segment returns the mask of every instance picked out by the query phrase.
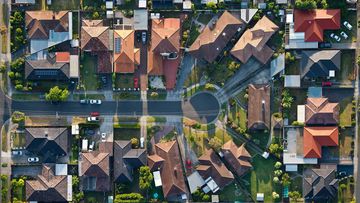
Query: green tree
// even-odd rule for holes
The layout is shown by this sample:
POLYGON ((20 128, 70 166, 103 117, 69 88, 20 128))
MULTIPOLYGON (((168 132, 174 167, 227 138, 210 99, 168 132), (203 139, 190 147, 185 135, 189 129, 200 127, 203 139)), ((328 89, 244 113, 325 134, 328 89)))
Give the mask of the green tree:
POLYGON ((278 177, 282 175, 283 171, 282 173, 282 170, 275 170, 274 172, 274 176, 278 177))
POLYGON ((66 101, 69 95, 69 93, 67 89, 61 90, 57 85, 49 90, 49 94, 48 92, 45 96, 45 100, 53 102, 66 101))
POLYGON ((144 198, 141 194, 137 193, 130 193, 126 194, 118 194, 115 196, 114 203, 131 202, 139 202, 143 200, 144 198))
POLYGON ((217 137, 214 137, 210 139, 209 142, 209 146, 214 150, 218 152, 219 150, 220 152, 220 149, 222 145, 222 144, 221 140, 217 137))
POLYGON ((15 89, 19 91, 22 90, 23 90, 23 85, 21 84, 17 84, 16 86, 15 84, 15 89))
POLYGON ((292 97, 287 89, 284 89, 282 93, 282 106, 285 108, 291 108, 291 106, 293 102, 293 97, 292 97))
POLYGON ((92 19, 99 19, 100 17, 99 13, 95 11, 94 13, 93 11, 92 19))
POLYGON ((198 189, 192 194, 192 198, 194 202, 210 202, 210 196, 204 193, 202 190, 198 189))
POLYGON ((151 92, 150 97, 155 98, 156 98, 160 95, 156 92, 151 92))
POLYGON ((74 191, 79 190, 79 187, 78 189, 79 185, 79 180, 78 176, 74 175, 72 177, 72 186, 74 191))
POLYGON ((217 13, 218 9, 217 11, 217 6, 215 2, 209 1, 211 2, 206 3, 206 7, 207 9, 211 9, 214 13, 217 13))
POLYGON ((240 64, 235 62, 236 61, 233 61, 229 63, 227 67, 230 71, 234 72, 238 70, 240 68, 240 64))
POLYGON ((138 148, 139 144, 139 140, 136 138, 132 138, 131 140, 132 148, 138 148))
POLYGON ((20 123, 25 121, 25 114, 22 112, 18 111, 14 111, 11 117, 11 121, 14 123, 20 123))
POLYGON ((284 173, 282 176, 281 181, 284 186, 289 186, 291 182, 290 175, 289 177, 288 173, 284 173))
POLYGON ((317 7, 317 2, 314 0, 296 0, 295 3, 295 8, 298 9, 307 10, 312 9, 316 9, 317 7))
POLYGON ((275 183, 279 183, 279 178, 275 176, 273 179, 274 184, 275 183))
POLYGON ((272 192, 272 198, 275 200, 280 198, 278 197, 280 197, 278 193, 274 192, 272 192))
POLYGON ((290 191, 288 194, 291 199, 296 202, 301 198, 301 196, 300 192, 296 191, 290 191))
POLYGON ((73 201, 71 202, 76 203, 82 202, 80 201, 84 199, 84 193, 82 192, 76 192, 78 193, 73 192, 73 201))
POLYGON ((214 85, 210 83, 206 83, 204 88, 206 89, 204 90, 212 91, 216 89, 214 85))
POLYGON ((277 170, 278 169, 282 166, 282 163, 278 161, 277 161, 274 166, 277 170))
POLYGON ((139 170, 139 188, 143 190, 148 190, 146 189, 150 188, 152 180, 153 180, 153 176, 151 172, 149 167, 147 166, 141 166, 139 170))

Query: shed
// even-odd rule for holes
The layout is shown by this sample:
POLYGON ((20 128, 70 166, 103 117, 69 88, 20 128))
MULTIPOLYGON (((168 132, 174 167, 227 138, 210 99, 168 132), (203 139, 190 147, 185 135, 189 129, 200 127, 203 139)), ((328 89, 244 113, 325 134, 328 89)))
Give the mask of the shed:
POLYGON ((82 142, 82 151, 88 151, 88 140, 87 139, 83 139, 82 142))
POLYGON ((301 80, 300 75, 285 75, 285 78, 284 87, 300 87, 301 83, 301 80))
POLYGON ((157 187, 162 186, 162 182, 161 178, 160 171, 154 171, 153 174, 155 185, 157 187))
POLYGON ((146 0, 139 0, 139 2, 138 7, 141 8, 146 8, 147 7, 147 3, 146 0))
POLYGON ((263 202, 264 200, 264 193, 257 193, 256 198, 257 201, 259 201, 263 202))
POLYGON ((283 74, 285 67, 285 54, 283 53, 281 54, 276 58, 271 61, 271 67, 270 69, 271 77, 273 77, 279 73, 283 74))
POLYGON ((286 168, 284 169, 288 172, 297 172, 298 170, 298 165, 294 165, 292 164, 290 165, 285 165, 286 168))
POLYGON ((196 171, 194 172, 189 176, 187 178, 189 186, 190 192, 193 193, 199 188, 201 188, 204 184, 205 186, 205 182, 204 180, 198 172, 199 171, 196 171))
MULTIPOLYGON (((77 55, 70 55, 70 78, 74 79, 78 79, 79 77, 79 56, 77 55)), ((77 127, 78 129, 78 126, 77 127)), ((78 135, 78 132, 77 133, 78 135)))
POLYGON ((138 10, 134 10, 134 30, 148 30, 148 11, 145 9, 136 9, 138 10))
POLYGON ((68 169, 67 164, 56 164, 55 167, 55 175, 68 175, 68 169))
POLYGON ((297 108, 297 121, 303 123, 305 123, 305 105, 298 105, 297 108))
POLYGON ((191 5, 192 5, 191 1, 187 0, 183 1, 183 10, 191 10, 191 5))

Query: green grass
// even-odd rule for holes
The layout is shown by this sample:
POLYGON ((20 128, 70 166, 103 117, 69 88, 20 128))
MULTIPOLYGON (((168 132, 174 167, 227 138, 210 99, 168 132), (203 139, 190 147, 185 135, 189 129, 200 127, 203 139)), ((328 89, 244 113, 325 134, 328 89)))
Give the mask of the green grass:
POLYGON ((211 14, 200 14, 197 20, 199 22, 205 25, 213 18, 213 15, 211 14))
POLYGON ((119 93, 113 93, 113 99, 118 100, 138 100, 142 97, 141 96, 139 92, 123 92, 119 93))
POLYGON ((351 157, 351 151, 353 151, 352 143, 354 140, 354 133, 353 133, 351 128, 348 128, 344 129, 340 129, 339 136, 339 155, 341 159, 343 157, 348 158, 350 155, 351 157))
POLYGON ((33 93, 29 94, 23 93, 16 93, 12 94, 12 99, 15 100, 40 100, 40 97, 44 96, 44 94, 39 94, 33 93))
POLYGON ((295 61, 288 64, 286 64, 285 73, 287 75, 299 75, 300 73, 300 60, 296 59, 295 61))
POLYGON ((222 202, 233 202, 237 201, 246 202, 252 202, 250 198, 245 194, 247 193, 242 192, 240 187, 234 182, 224 188, 220 193, 219 196, 219 200, 222 202))
POLYGON ((26 143, 25 136, 25 134, 23 133, 14 133, 13 142, 13 146, 16 147, 24 147, 26 143))
POLYGON ((57 1, 52 1, 52 4, 48 6, 48 10, 60 11, 65 10, 79 10, 80 8, 80 0, 55 0, 57 1))
POLYGON ((346 178, 344 179, 339 181, 338 196, 338 202, 341 203, 346 203, 351 202, 352 198, 353 198, 354 190, 354 183, 353 178, 346 178), (341 185, 344 184, 346 186, 345 189, 342 190, 340 185, 341 185))
POLYGON ((274 165, 276 161, 271 157, 267 158, 269 159, 264 159, 261 155, 256 155, 252 161, 253 169, 250 174, 249 172, 250 178, 250 189, 253 199, 256 199, 256 194, 259 193, 264 193, 265 199, 264 203, 265 202, 273 202, 272 195, 273 190, 279 194, 281 194, 281 189, 280 185, 274 185, 272 181, 273 179, 273 175, 274 165))
POLYGON ((255 143, 260 147, 264 149, 266 149, 267 145, 270 135, 270 133, 268 132, 263 132, 260 131, 256 132, 251 132, 249 133, 250 135, 251 140, 255 143))
MULTIPOLYGON (((5 152, 7 151, 7 127, 4 127, 4 129, 1 133, 2 135, 2 139, 1 137, 2 141, 2 148, 1 150, 5 152)), ((0 129, 1 131, 1 127, 0 129)))
POLYGON ((147 122, 149 123, 160 122, 164 122, 162 123, 166 122, 166 117, 158 117, 148 116, 147 118, 147 122))
POLYGON ((341 64, 340 73, 337 73, 336 78, 337 81, 344 83, 348 83, 353 80, 355 79, 355 77, 354 66, 352 62, 354 62, 355 58, 355 54, 354 51, 350 50, 345 50, 341 52, 341 64))
POLYGON ((291 95, 294 99, 294 101, 290 109, 289 121, 290 125, 293 121, 297 120, 296 114, 297 110, 297 105, 303 105, 306 103, 307 95, 307 88, 299 89, 301 88, 296 89, 292 88, 293 89, 289 89, 290 96, 291 95))
POLYGON ((340 101, 340 126, 346 126, 344 127, 351 126, 351 122, 352 104, 352 97, 348 97, 343 99, 340 101))
POLYGON ((97 90, 99 81, 98 80, 97 69, 96 64, 97 66, 97 58, 96 56, 92 56, 88 53, 84 53, 81 63, 82 67, 80 68, 81 82, 84 86, 86 91, 87 90, 97 90))
POLYGON ((245 110, 241 107, 236 104, 230 108, 230 111, 228 115, 229 119, 230 119, 238 126, 243 129, 247 129, 246 122, 247 124, 247 114, 245 110))
POLYGON ((132 138, 140 138, 140 129, 138 128, 115 128, 114 131, 114 140, 130 140, 132 138))
POLYGON ((128 89, 129 88, 134 88, 134 74, 116 74, 115 84, 115 88, 122 88, 120 89, 124 88, 128 89))
POLYGON ((302 188, 303 178, 299 176, 300 177, 297 177, 291 180, 291 183, 289 187, 289 191, 296 191, 300 192, 301 195, 302 193, 302 188))
POLYGON ((106 194, 102 192, 84 192, 84 199, 85 203, 101 202, 105 202, 105 201, 107 198, 107 194, 106 194))
POLYGON ((25 196, 25 186, 21 187, 16 186, 14 190, 12 190, 13 196, 18 200, 25 201, 26 197, 25 196))
POLYGON ((194 84, 200 83, 198 82, 200 81, 202 74, 203 76, 203 69, 196 67, 194 67, 191 72, 188 78, 186 79, 184 83, 184 87, 188 87, 194 84))
POLYGON ((6 34, 1 36, 2 44, 2 53, 5 54, 7 53, 7 35, 6 34))
MULTIPOLYGON (((3 174, 1 175, 6 177, 7 178, 3 180, 2 178, 1 181, 1 187, 2 191, 7 191, 9 190, 8 185, 8 178, 7 180, 8 176, 3 174)), ((1 195, 1 199, 2 201, 0 202, 7 202, 7 198, 8 200, 7 196, 8 196, 6 192, 6 195, 1 195)))

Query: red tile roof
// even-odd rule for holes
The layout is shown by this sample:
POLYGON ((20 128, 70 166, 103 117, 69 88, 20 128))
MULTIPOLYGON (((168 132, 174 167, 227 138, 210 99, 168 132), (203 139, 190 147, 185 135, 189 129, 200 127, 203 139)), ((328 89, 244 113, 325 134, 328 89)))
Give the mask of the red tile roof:
POLYGON ((311 125, 335 125, 339 123, 339 110, 340 108, 338 103, 329 103, 328 98, 307 98, 307 103, 305 106, 305 120, 306 124, 311 125))
POLYGON ((338 134, 339 136, 338 127, 336 126, 332 126, 330 127, 304 127, 303 139, 304 139, 303 145, 304 157, 307 158, 321 158, 322 154, 321 155, 321 150, 322 146, 338 146, 338 134))
POLYGON ((119 73, 134 73, 136 67, 140 62, 140 51, 139 49, 134 47, 134 30, 115 30, 114 33, 114 72, 119 73), (117 47, 116 40, 120 40, 120 45, 119 52, 117 52, 117 47))
POLYGON ((340 23, 341 14, 340 9, 317 9, 313 10, 294 10, 294 28, 295 32, 305 32, 305 42, 323 42, 323 34, 324 30, 333 30, 340 29, 341 24, 340 23))
POLYGON ((55 53, 56 57, 56 62, 61 62, 68 63, 70 60, 70 53, 68 52, 57 52, 55 53))
POLYGON ((222 146, 221 151, 223 152, 225 160, 227 161, 230 166, 231 166, 238 176, 242 176, 250 170, 252 166, 250 162, 251 160, 251 156, 247 150, 246 149, 244 144, 243 144, 239 147, 231 140, 230 140, 222 146))

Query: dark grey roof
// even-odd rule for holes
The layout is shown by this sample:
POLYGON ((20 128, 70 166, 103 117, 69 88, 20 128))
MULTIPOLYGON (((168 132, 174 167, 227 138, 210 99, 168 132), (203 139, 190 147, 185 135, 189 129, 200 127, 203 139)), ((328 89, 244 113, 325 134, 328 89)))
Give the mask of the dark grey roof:
POLYGON ((303 195, 306 201, 325 201, 333 199, 337 196, 338 182, 338 181, 335 176, 336 174, 335 170, 331 169, 308 169, 304 172, 303 187, 303 195))
POLYGON ((115 181, 120 182, 132 182, 133 179, 132 174, 133 169, 137 168, 141 166, 146 165, 146 158, 147 158, 145 149, 132 149, 131 146, 131 141, 127 140, 119 140, 114 142, 114 177, 115 181))
POLYGON ((69 134, 67 128, 26 128, 25 131, 26 145, 26 149, 44 156, 44 159, 48 158, 50 162, 53 162, 56 156, 66 155, 68 150, 68 136, 69 134))
POLYGON ((335 72, 339 71, 341 66, 341 51, 339 50, 324 50, 320 51, 303 51, 302 54, 300 71, 301 73, 301 78, 305 77, 305 76, 310 78, 319 77, 325 77, 329 76, 329 71, 331 70, 335 70, 335 72))

